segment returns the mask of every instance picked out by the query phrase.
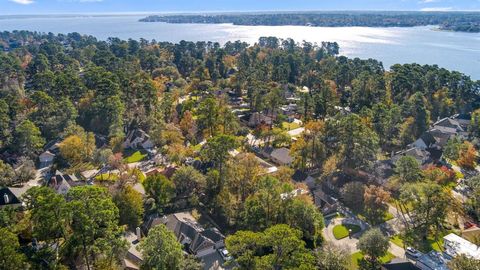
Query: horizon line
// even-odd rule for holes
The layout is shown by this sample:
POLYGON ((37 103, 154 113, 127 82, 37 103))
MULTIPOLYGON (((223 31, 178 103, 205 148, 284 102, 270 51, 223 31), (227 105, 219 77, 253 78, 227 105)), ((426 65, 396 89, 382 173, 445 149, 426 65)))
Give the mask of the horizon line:
POLYGON ((460 12, 471 13, 480 13, 480 9, 478 10, 407 10, 390 10, 382 9, 374 10, 376 9, 363 10, 355 9, 347 10, 325 9, 323 10, 217 10, 195 11, 147 11, 103 12, 62 12, 40 13, 35 14, 29 13, 16 13, 0 14, 0 16, 30 16, 73 15, 95 15, 99 16, 104 15, 144 15, 173 14, 184 15, 199 14, 216 14, 239 13, 280 13, 301 12, 305 13, 326 12, 407 12, 430 13, 456 13, 460 12))

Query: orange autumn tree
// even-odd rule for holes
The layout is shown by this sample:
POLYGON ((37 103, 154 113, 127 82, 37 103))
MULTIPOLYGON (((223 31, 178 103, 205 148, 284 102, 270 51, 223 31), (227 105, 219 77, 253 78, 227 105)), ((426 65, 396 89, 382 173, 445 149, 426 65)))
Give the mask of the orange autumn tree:
POLYGON ((476 157, 476 150, 474 146, 469 142, 465 141, 461 147, 459 153, 459 158, 456 162, 463 168, 470 169, 474 169, 476 165, 475 163, 476 157))

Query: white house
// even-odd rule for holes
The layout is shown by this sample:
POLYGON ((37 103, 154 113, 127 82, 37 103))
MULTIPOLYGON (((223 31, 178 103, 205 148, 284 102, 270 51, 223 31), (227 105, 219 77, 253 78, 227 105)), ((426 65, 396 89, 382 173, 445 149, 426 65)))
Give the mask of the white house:
POLYGON ((480 247, 457 235, 452 233, 444 237, 444 245, 445 253, 453 257, 455 257, 462 254, 475 259, 480 260, 480 247))

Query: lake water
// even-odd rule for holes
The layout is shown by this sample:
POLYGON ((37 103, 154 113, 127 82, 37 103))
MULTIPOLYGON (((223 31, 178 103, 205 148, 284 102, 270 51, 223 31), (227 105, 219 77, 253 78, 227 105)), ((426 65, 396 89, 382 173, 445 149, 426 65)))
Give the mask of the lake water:
POLYGON ((328 27, 280 26, 239 26, 227 24, 183 24, 145 23, 137 21, 145 15, 125 16, 97 16, 20 18, 0 17, 0 31, 25 30, 59 33, 77 32, 92 35, 100 39, 105 39, 109 37, 129 38, 136 39, 143 38, 151 40, 177 42, 181 40, 198 41, 211 41, 223 43, 227 41, 241 40, 252 44, 262 36, 276 36, 280 38, 292 38, 297 41, 305 40, 310 42, 335 41, 339 43, 342 54, 349 57, 374 58, 383 62, 386 68, 396 63, 436 64, 451 70, 457 70, 469 75, 476 79, 480 79, 480 34, 438 31, 433 27, 393 28, 345 27, 332 28, 328 27))

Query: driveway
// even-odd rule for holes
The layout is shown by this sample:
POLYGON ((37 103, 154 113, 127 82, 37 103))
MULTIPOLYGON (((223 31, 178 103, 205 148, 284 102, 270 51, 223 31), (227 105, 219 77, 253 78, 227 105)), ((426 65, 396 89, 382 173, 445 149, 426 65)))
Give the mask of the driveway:
POLYGON ((333 233, 333 229, 336 225, 340 225, 345 218, 337 218, 327 221, 326 227, 323 230, 323 234, 325 238, 326 241, 332 243, 337 246, 344 247, 349 249, 351 253, 355 253, 357 250, 358 237, 363 233, 360 232, 355 234, 351 237, 352 238, 348 237, 338 240, 334 237, 333 233))
MULTIPOLYGON (((334 219, 326 221, 326 226, 323 230, 323 235, 326 241, 332 243, 337 246, 349 249, 350 253, 352 254, 358 251, 357 246, 360 237, 364 231, 355 234, 350 237, 352 238, 348 237, 338 240, 334 237, 333 233, 333 229, 336 225, 340 225, 345 218, 334 218, 334 219)), ((401 258, 405 258, 405 250, 402 248, 390 242, 390 246, 388 251, 396 257, 401 258)))

